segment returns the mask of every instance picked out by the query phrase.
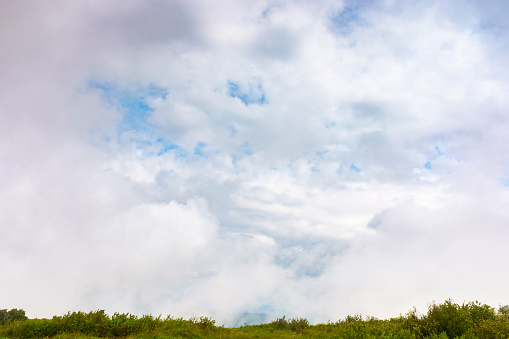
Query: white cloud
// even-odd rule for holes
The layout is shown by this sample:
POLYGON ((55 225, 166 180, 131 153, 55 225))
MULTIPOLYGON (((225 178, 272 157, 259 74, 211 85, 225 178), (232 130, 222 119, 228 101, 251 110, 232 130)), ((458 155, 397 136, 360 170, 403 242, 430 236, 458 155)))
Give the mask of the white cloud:
POLYGON ((319 2, 255 1, 248 4, 227 0, 213 2, 114 2, 55 2, 51 5, 2 3, 0 13, 0 73, 0 177, 2 181, 0 224, 1 271, 9 272, 1 297, 7 307, 22 307, 32 316, 48 316, 74 309, 104 308, 112 311, 173 314, 177 316, 212 315, 222 322, 242 311, 306 317, 314 321, 325 321, 357 312, 387 317, 444 297, 507 304, 509 296, 500 293, 509 278, 500 268, 507 254, 505 248, 508 163, 507 152, 507 26, 499 14, 505 9, 500 1, 484 8, 465 2, 459 11, 448 2, 416 3, 393 1, 352 7, 352 3, 319 2), (104 83, 115 89, 110 94, 104 83))

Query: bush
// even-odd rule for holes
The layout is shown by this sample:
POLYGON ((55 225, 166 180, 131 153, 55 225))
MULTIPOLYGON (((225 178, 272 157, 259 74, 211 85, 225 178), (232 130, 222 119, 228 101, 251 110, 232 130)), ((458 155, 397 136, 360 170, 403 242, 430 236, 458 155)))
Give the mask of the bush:
POLYGON ((18 317, 7 317, 7 310, 2 310, 2 316, 6 324, 0 327, 0 339, 29 339, 33 338, 56 339, 69 339, 73 338, 92 339, 104 338, 157 339, 182 338, 297 338, 390 339, 449 339, 509 338, 509 306, 500 306, 497 312, 490 306, 476 302, 467 303, 460 306, 447 299, 443 304, 431 304, 426 315, 419 315, 415 308, 404 315, 386 320, 381 320, 371 317, 364 318, 360 315, 348 316, 343 320, 332 323, 312 325, 304 318, 294 318, 288 321, 285 316, 267 324, 247 326, 236 329, 215 326, 215 321, 208 317, 192 318, 186 321, 182 318, 174 319, 169 316, 163 319, 145 315, 140 318, 134 315, 115 313, 111 318, 102 310, 87 313, 81 312, 69 313, 63 316, 56 316, 51 319, 26 319, 23 312, 10 312, 11 316, 18 313, 18 317))
POLYGON ((479 324, 485 321, 491 321, 495 320, 497 316, 494 308, 490 307, 489 305, 483 304, 477 301, 465 304, 461 307, 462 311, 467 314, 467 318, 470 326, 469 327, 479 324))
POLYGON ((58 328, 57 323, 52 320, 48 319, 29 319, 22 322, 14 323, 10 326, 6 332, 7 336, 11 338, 18 338, 23 339, 38 338, 51 337, 55 336, 58 332, 58 328))
POLYGON ((505 318, 509 319, 509 305, 503 305, 505 306, 500 305, 497 314, 500 316, 507 317, 505 318))
POLYGON ((501 339, 509 337, 509 322, 504 319, 499 319, 495 320, 486 320, 475 324, 469 329, 467 333, 479 338, 501 339))
POLYGON ((286 316, 281 317, 283 318, 277 318, 275 321, 271 322, 275 329, 282 330, 286 329, 288 325, 288 321, 284 318, 286 318, 286 316))
POLYGON ((8 309, 1 309, 0 312, 0 325, 5 325, 13 321, 19 321, 26 320, 27 318, 23 309, 12 309, 8 311, 6 310, 8 309))
POLYGON ((454 303, 450 299, 439 305, 432 303, 429 307, 427 315, 423 319, 424 331, 424 335, 438 334, 444 332, 450 338, 458 337, 465 333, 469 329, 468 314, 464 309, 461 309, 459 305, 454 303))
POLYGON ((276 329, 281 330, 290 330, 295 332, 299 332, 304 330, 305 328, 309 326, 309 322, 307 319, 303 318, 294 318, 290 320, 291 321, 286 320, 286 316, 281 317, 283 318, 279 318, 272 322, 271 321, 271 325, 276 329))
POLYGON ((293 318, 288 324, 288 329, 289 329, 293 331, 302 331, 307 327, 309 326, 309 323, 307 319, 303 318, 293 318))
POLYGON ((342 321, 345 323, 351 323, 358 322, 362 321, 362 315, 358 314, 357 314, 353 316, 350 315, 346 316, 344 320, 342 321))

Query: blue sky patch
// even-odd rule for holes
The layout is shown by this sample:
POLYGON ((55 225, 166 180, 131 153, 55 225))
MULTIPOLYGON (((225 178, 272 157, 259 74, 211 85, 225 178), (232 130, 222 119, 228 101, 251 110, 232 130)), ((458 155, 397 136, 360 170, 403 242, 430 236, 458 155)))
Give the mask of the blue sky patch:
POLYGON ((361 172, 361 169, 356 166, 356 165, 352 163, 349 168, 352 171, 359 173, 361 172))
POLYGON ((236 82, 232 81, 227 81, 228 89, 228 93, 231 97, 240 99, 243 103, 247 106, 251 104, 256 104, 261 105, 265 103, 265 93, 263 87, 258 83, 251 83, 247 85, 242 85, 236 82))
POLYGON ((357 6, 353 6, 351 7, 346 7, 340 12, 335 16, 332 18, 332 22, 336 25, 335 26, 341 29, 348 29, 351 23, 356 21, 359 19, 358 8, 357 6))
POLYGON ((143 88, 139 88, 135 90, 124 89, 110 82, 90 81, 88 86, 101 90, 104 98, 108 104, 114 106, 123 113, 123 118, 120 127, 120 131, 135 130, 143 130, 149 128, 147 118, 153 110, 149 105, 147 101, 149 99, 159 98, 166 99, 168 93, 167 89, 153 85, 149 85, 143 88))
MULTIPOLYGON (((358 1, 350 1, 343 9, 330 18, 331 26, 331 30, 340 34, 347 35, 351 33, 354 29, 353 25, 358 24, 363 22, 360 16, 360 11, 362 8, 358 1)), ((365 2, 362 4, 365 6, 365 2)))
POLYGON ((148 106, 144 98, 135 96, 126 95, 122 99, 121 106, 125 111, 123 123, 128 129, 135 130, 145 126, 148 115, 153 109, 148 106))
POLYGON ((434 156, 428 161, 423 165, 423 168, 427 170, 432 170, 432 162, 438 158, 446 154, 442 151, 440 149, 438 146, 435 147, 436 155, 434 156))
MULTIPOLYGON (((89 81, 89 87, 95 89, 99 89, 106 104, 117 108, 123 115, 122 120, 119 122, 117 139, 126 132, 134 131, 143 133, 135 133, 130 135, 129 140, 137 145, 137 148, 148 150, 158 157, 170 152, 177 158, 184 158, 188 156, 188 152, 178 145, 158 134, 156 129, 147 119, 154 110, 149 104, 150 100, 159 99, 166 99, 168 95, 167 89, 153 85, 149 85, 145 87, 140 87, 134 90, 122 88, 111 82, 89 81)), ((203 149, 206 145, 203 143, 198 143, 194 150, 194 154, 202 157, 206 156, 203 149)))
POLYGON ((204 148, 206 145, 205 143, 201 142, 199 142, 195 147, 194 151, 194 155, 196 155, 200 157, 205 157, 204 148))
POLYGON ((252 155, 252 150, 250 148, 248 143, 244 143, 238 147, 238 151, 243 155, 252 155))
POLYGON ((172 150, 177 158, 181 157, 185 157, 187 155, 185 151, 180 147, 176 144, 174 144, 163 139, 164 138, 160 138, 155 141, 161 146, 159 152, 156 156, 160 156, 168 152, 172 152, 172 150))

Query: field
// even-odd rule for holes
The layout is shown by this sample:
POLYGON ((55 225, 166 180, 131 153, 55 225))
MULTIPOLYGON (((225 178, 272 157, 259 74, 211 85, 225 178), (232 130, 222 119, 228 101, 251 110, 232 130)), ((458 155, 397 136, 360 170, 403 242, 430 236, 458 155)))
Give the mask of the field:
POLYGON ((430 304, 426 314, 420 315, 414 309, 396 318, 382 320, 371 317, 351 316, 333 323, 310 325, 306 319, 300 318, 288 319, 284 317, 270 323, 230 328, 215 325, 215 321, 207 317, 186 319, 169 317, 164 318, 147 315, 140 317, 134 315, 116 313, 110 317, 102 310, 87 313, 83 312, 75 312, 60 316, 55 316, 51 319, 27 319, 24 310, 15 309, 9 310, 0 310, 0 339, 8 338, 13 339, 50 338, 58 339, 77 338, 85 339, 104 338, 156 339, 177 338, 343 338, 347 339, 360 338, 366 339, 375 338, 441 338, 509 338, 509 306, 500 306, 497 310, 491 306, 477 302, 471 302, 459 305, 447 299, 443 304, 430 304))

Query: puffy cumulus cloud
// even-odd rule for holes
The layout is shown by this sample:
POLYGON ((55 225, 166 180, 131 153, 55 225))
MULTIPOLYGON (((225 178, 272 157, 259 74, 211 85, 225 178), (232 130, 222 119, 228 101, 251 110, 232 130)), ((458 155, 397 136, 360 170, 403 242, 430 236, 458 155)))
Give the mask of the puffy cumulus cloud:
POLYGON ((386 318, 416 306, 423 312, 426 302, 452 297, 458 301, 478 299, 493 304, 509 302, 502 292, 509 278, 501 268, 508 253, 502 243, 506 236, 509 163, 507 152, 508 32, 502 15, 507 5, 496 1, 486 6, 464 2, 460 8, 451 2, 251 1, 186 2, 187 1, 57 2, 43 5, 34 1, 3 3, 0 7, 0 175, 2 181, 0 221, 0 270, 8 272, 0 295, 6 307, 24 307, 30 316, 49 316, 76 308, 183 316, 208 315, 226 323, 240 311, 306 317, 317 323, 360 312, 386 318))

